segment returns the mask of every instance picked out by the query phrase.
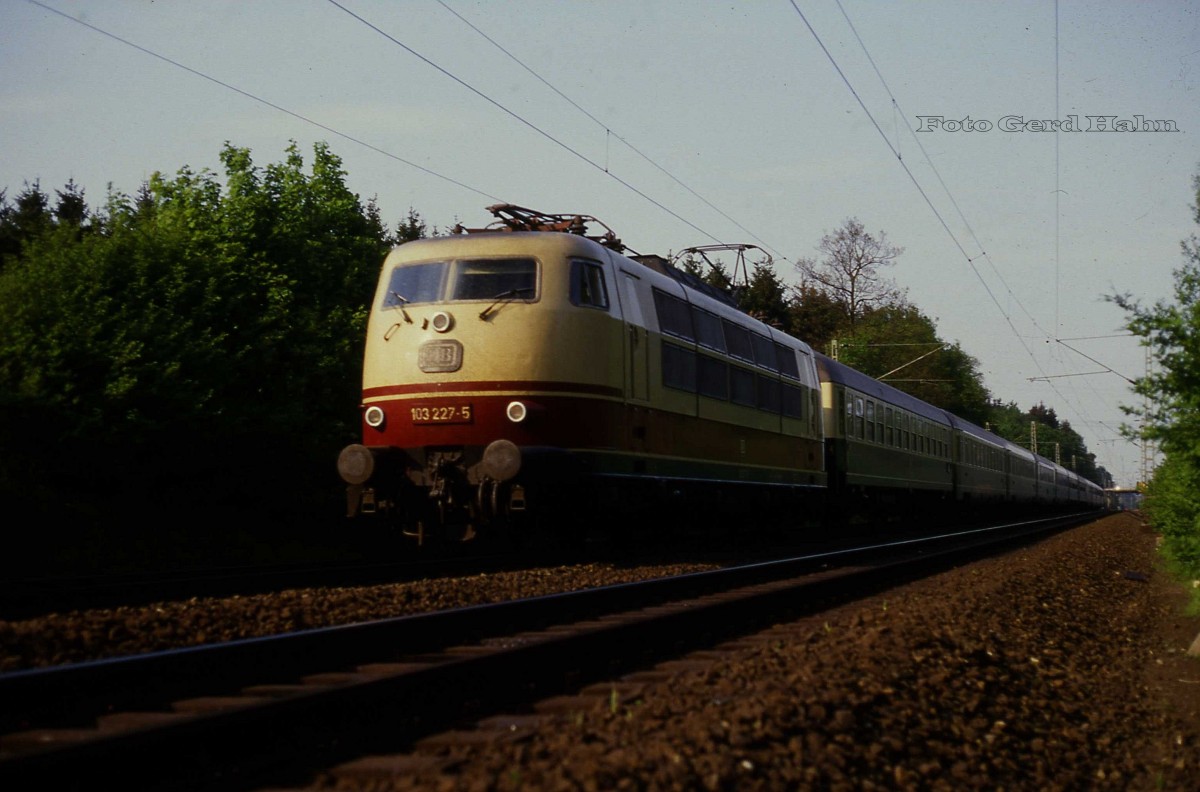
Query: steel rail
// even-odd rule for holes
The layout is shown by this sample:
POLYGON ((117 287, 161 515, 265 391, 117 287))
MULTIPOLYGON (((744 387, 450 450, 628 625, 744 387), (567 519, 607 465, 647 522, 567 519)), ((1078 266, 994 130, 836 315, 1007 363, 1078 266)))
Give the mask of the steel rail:
POLYGON ((38 730, 0 737, 0 786, 81 789, 106 783, 146 789, 245 788, 377 750, 386 750, 452 724, 466 713, 485 713, 543 696, 758 628, 760 620, 870 593, 981 554, 981 547, 1007 545, 1082 522, 1076 517, 973 532, 970 541, 946 536, 856 548, 851 555, 834 552, 605 588, 98 663, 0 676, 0 701, 5 701, 5 729, 48 723, 77 726, 62 732, 44 731, 48 742, 36 749, 38 730), (79 718, 105 711, 163 707, 172 700, 185 711, 141 717, 155 728, 112 729, 100 734, 80 729, 79 718), (304 688, 294 683, 307 673, 337 671, 304 688), (815 573, 822 565, 852 557, 859 565, 815 573), (179 698, 197 694, 198 679, 209 698, 180 703, 179 698), (78 697, 90 701, 82 710, 70 702, 78 697))

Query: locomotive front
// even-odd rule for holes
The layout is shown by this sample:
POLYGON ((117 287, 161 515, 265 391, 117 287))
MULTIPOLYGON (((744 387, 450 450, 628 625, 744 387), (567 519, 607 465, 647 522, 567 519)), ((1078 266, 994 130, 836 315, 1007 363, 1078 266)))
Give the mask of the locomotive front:
POLYGON ((348 485, 348 512, 383 518, 422 540, 434 535, 469 540, 481 527, 510 523, 570 492, 577 473, 574 448, 602 446, 619 427, 622 390, 622 327, 608 312, 609 251, 587 238, 565 233, 489 232, 412 241, 393 250, 383 264, 368 324, 363 373, 362 442, 344 448, 337 469, 348 485))

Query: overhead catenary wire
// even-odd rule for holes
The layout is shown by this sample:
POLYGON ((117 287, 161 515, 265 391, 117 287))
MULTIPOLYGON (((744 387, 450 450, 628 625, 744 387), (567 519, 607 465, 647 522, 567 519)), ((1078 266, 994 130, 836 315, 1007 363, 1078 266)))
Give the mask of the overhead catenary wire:
MULTIPOLYGON (((718 214, 744 232, 772 253, 775 258, 785 261, 789 259, 760 237, 737 220, 725 212, 653 159, 636 147, 625 136, 615 133, 607 123, 598 118, 550 82, 477 26, 457 12, 443 0, 436 0, 441 6, 540 82, 605 131, 606 145, 610 138, 614 138, 718 214)), ((605 171, 609 170, 606 164, 605 171)))
POLYGON ((689 227, 708 238, 724 245, 723 240, 683 217, 630 183, 514 111, 473 86, 363 17, 347 8, 336 0, 326 0, 332 5, 420 60, 543 137, 592 167, 610 177, 623 186, 689 227))
MULTIPOLYGON (((897 146, 891 142, 842 69, 794 0, 790 0, 791 4, 875 128, 963 256, 1019 343, 1042 376, 1031 379, 1045 380, 1059 398, 1078 413, 1086 417, 1088 413, 1061 392, 1053 383, 1014 324, 1012 318, 1000 303, 974 264, 974 258, 968 255, 960 242, 903 159, 897 146)), ((1010 296, 1044 336, 1052 338, 1058 333, 1046 333, 1036 319, 1013 293, 978 238, 921 142, 905 118, 905 123, 957 213, 986 260, 1010 296)), ((900 107, 894 95, 839 0, 838 4, 842 14, 896 109, 900 107)), ((1069 349, 1104 367, 1106 372, 1111 372, 1128 380, 1110 367, 1064 344, 1069 349)), ((1057 250, 1056 246, 1056 274, 1055 287, 1057 304, 1058 277, 1057 272, 1057 250)), ((1057 13, 1056 9, 1056 54, 1057 58, 1057 13)), ((1056 201, 1058 195, 1056 171, 1056 201)), ((1057 88, 1057 65, 1056 61, 1056 92, 1057 88)), ((1055 320, 1057 329, 1058 318, 1056 314, 1055 320)))
POLYGON ((502 198, 418 164, 326 124, 298 113, 234 85, 196 69, 78 18, 74 17, 37 0, 27 0, 29 3, 147 55, 282 113, 418 170, 431 176, 495 201, 504 202, 502 198))

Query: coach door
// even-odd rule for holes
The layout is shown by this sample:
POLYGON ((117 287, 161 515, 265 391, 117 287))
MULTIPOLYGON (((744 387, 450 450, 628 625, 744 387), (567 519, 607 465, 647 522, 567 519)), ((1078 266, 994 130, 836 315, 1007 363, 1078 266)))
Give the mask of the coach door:
POLYGON ((626 383, 627 398, 639 401, 649 401, 649 363, 648 348, 649 340, 638 294, 640 278, 621 269, 621 287, 622 311, 624 316, 627 354, 626 383))

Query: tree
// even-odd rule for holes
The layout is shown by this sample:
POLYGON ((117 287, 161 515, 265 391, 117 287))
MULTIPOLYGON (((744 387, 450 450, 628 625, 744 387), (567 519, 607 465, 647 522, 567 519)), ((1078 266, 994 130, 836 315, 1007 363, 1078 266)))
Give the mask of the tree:
MULTIPOLYGON (((1134 392, 1146 398, 1147 407, 1124 407, 1125 413, 1142 418, 1143 430, 1127 429, 1129 436, 1160 442, 1164 453, 1184 455, 1200 459, 1200 240, 1194 235, 1180 243, 1185 263, 1175 270, 1175 303, 1160 301, 1152 307, 1144 307, 1127 294, 1108 298, 1128 312, 1127 329, 1142 339, 1143 346, 1149 347, 1156 362, 1155 371, 1135 381, 1134 392)), ((1200 174, 1192 181, 1196 193, 1195 220, 1200 225, 1200 174)))
POLYGON ((959 344, 947 342, 939 337, 934 322, 914 306, 899 302, 865 311, 859 322, 840 336, 839 358, 853 367, 927 402, 980 425, 987 419, 990 396, 978 371, 978 362, 964 351, 959 344))
POLYGON ((698 258, 694 253, 690 253, 684 257, 680 267, 683 271, 697 278, 710 286, 728 294, 733 292, 733 284, 732 279, 720 260, 711 261, 706 258, 698 258))
POLYGON ((391 238, 394 245, 399 245, 407 242, 428 237, 427 225, 418 212, 410 206, 406 217, 397 222, 396 229, 391 238))
POLYGON ((831 341, 838 337, 848 327, 844 308, 835 298, 818 288, 802 285, 794 288, 788 305, 789 307, 788 326, 790 334, 805 341, 816 350, 827 351, 831 341))
POLYGON ((63 190, 56 190, 57 202, 53 212, 56 221, 60 224, 64 224, 81 230, 89 213, 84 196, 84 191, 72 180, 68 181, 63 190))
MULTIPOLYGON (((19 253, 10 257, 0 279, 0 487, 9 493, 78 494, 78 486, 110 487, 116 506, 167 499, 227 504, 231 497, 252 503, 320 491, 338 447, 356 435, 364 324, 388 238, 377 214, 347 188, 341 162, 324 144, 316 144, 309 173, 294 142, 283 161, 263 168, 255 166, 248 150, 227 145, 221 153, 225 185, 210 173, 183 168, 172 178, 156 172, 134 199, 110 192, 103 210, 89 214, 81 190, 70 184, 60 192, 57 222, 17 223, 9 212, 2 227, 19 231, 19 253)), ((303 497, 270 504, 276 512, 303 507, 303 497)), ((40 190, 27 188, 23 205, 34 208, 40 190)))
POLYGON ((1056 413, 1053 408, 1047 408, 1044 404, 1040 403, 1030 408, 1029 412, 1030 418, 1048 427, 1055 429, 1059 428, 1059 422, 1056 413))
POLYGON ((854 325, 868 309, 902 301, 905 293, 881 275, 880 270, 895 263, 896 258, 903 253, 903 248, 891 245, 882 231, 876 236, 869 233, 857 218, 848 218, 842 227, 822 238, 817 248, 823 255, 820 259, 802 258, 795 264, 801 278, 801 287, 817 287, 829 294, 841 304, 849 325, 854 325))
POLYGON ((789 322, 790 316, 787 287, 778 276, 770 262, 765 260, 753 264, 753 272, 748 285, 739 295, 739 307, 748 314, 765 323, 784 330, 789 322))
POLYGON ((53 217, 49 207, 49 197, 41 190, 39 182, 35 181, 31 186, 28 182, 17 196, 14 204, 9 204, 4 193, 0 191, 0 269, 4 268, 8 261, 18 256, 29 241, 37 237, 53 225, 53 217))
MULTIPOLYGON (((1134 392, 1144 398, 1146 407, 1124 406, 1125 413, 1142 419, 1141 429, 1125 427, 1127 437, 1158 443, 1165 458, 1149 484, 1145 506, 1164 537, 1164 551, 1183 574, 1200 578, 1200 498, 1196 488, 1200 478, 1200 239, 1194 234, 1180 243, 1184 263, 1174 271, 1174 302, 1159 301, 1152 307, 1143 306, 1127 294, 1108 297, 1128 313, 1127 328, 1141 339, 1142 345, 1149 348, 1156 364, 1153 371, 1135 381, 1134 392)), ((1195 223, 1200 224, 1200 174, 1193 177, 1195 223)))

